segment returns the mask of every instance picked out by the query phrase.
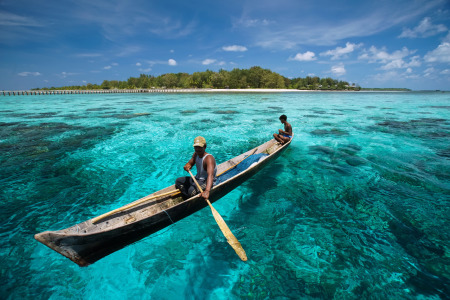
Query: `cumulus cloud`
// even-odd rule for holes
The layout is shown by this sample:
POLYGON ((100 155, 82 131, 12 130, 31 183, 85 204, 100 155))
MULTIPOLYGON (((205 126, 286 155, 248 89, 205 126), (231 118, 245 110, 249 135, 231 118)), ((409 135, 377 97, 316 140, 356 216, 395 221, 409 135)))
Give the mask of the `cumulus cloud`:
POLYGON ((110 66, 105 66, 104 69, 107 70, 108 70, 112 68, 112 66, 108 65, 110 66))
POLYGON ((386 70, 393 69, 406 68, 417 67, 421 66, 420 58, 419 56, 415 56, 411 58, 409 62, 406 62, 402 59, 401 58, 395 59, 391 61, 385 65, 381 67, 381 69, 386 70))
POLYGON ((446 26, 441 24, 437 25, 433 25, 430 18, 426 16, 419 24, 419 25, 412 29, 404 28, 403 31, 399 37, 400 38, 423 38, 433 36, 438 34, 442 32, 446 32, 448 30, 446 26))
POLYGON ((413 55, 416 51, 412 50, 408 50, 405 46, 400 50, 395 51, 391 53, 387 52, 386 48, 377 49, 374 45, 368 50, 364 49, 362 54, 357 59, 364 60, 368 60, 369 63, 379 63, 384 65, 380 69, 387 70, 405 68, 417 67, 421 65, 420 56, 415 56, 408 58, 408 56, 413 55))
POLYGON ((214 63, 217 61, 214 59, 207 59, 203 60, 202 64, 205 65, 209 65, 214 63))
POLYGON ((443 42, 443 43, 439 45, 436 49, 427 53, 424 57, 425 61, 430 63, 435 62, 446 63, 450 63, 450 43, 448 42, 443 42))
POLYGON ((225 46, 221 48, 225 51, 234 52, 244 52, 248 50, 245 46, 233 45, 229 46, 225 46))
POLYGON ((395 51, 392 53, 388 53, 384 47, 380 49, 378 49, 374 46, 370 46, 369 50, 364 50, 363 52, 359 57, 359 59, 364 59, 369 61, 370 62, 374 62, 387 63, 394 60, 403 58, 414 53, 416 51, 411 51, 404 47, 400 50, 395 51))
POLYGON ((331 69, 331 73, 335 74, 337 76, 341 76, 346 74, 346 71, 344 66, 341 62, 340 64, 332 66, 331 69))
POLYGON ((137 62, 136 65, 137 66, 139 67, 143 65, 139 62, 137 62))
POLYGON ((176 66, 177 64, 177 62, 173 59, 169 59, 168 62, 169 65, 172 66, 176 66))
POLYGON ((313 61, 317 59, 315 56, 315 53, 310 51, 308 51, 304 53, 299 53, 294 57, 289 58, 290 62, 291 60, 298 61, 313 61))
POLYGON ((357 49, 363 45, 362 43, 358 44, 354 44, 349 42, 347 42, 345 47, 337 47, 337 48, 333 50, 329 50, 320 54, 322 56, 332 56, 331 59, 334 60, 338 59, 352 52, 357 49))
POLYGON ((43 75, 39 72, 20 72, 22 73, 18 73, 18 75, 23 77, 34 76, 39 76, 43 75))

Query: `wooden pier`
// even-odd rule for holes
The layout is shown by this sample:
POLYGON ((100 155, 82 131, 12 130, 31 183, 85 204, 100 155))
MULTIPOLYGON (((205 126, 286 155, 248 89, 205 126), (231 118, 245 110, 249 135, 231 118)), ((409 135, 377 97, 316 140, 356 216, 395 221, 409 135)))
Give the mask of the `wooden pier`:
POLYGON ((7 96, 39 95, 60 95, 83 94, 103 94, 126 93, 231 93, 229 92, 238 93, 266 93, 270 92, 281 93, 287 93, 304 92, 304 90, 290 89, 254 89, 250 88, 246 89, 225 89, 203 88, 151 88, 149 89, 111 89, 79 90, 32 90, 0 91, 0 95, 7 96))
POLYGON ((0 94, 4 96, 11 96, 34 95, 59 95, 82 94, 103 94, 126 93, 175 93, 196 92, 200 92, 200 89, 166 89, 156 88, 154 89, 122 89, 100 90, 102 89, 94 90, 34 90, 12 91, 0 91, 0 94))

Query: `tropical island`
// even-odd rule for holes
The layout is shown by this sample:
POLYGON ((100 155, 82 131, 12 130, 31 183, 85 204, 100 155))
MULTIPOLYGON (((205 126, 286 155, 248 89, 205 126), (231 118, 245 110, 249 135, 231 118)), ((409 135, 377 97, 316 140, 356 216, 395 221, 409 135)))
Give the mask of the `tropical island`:
POLYGON ((242 69, 236 68, 230 71, 221 69, 217 72, 207 70, 203 72, 194 72, 193 74, 183 73, 168 73, 157 76, 142 74, 138 77, 130 77, 127 81, 109 80, 104 80, 101 85, 89 83, 83 86, 71 86, 44 88, 37 88, 32 90, 84 90, 135 89, 148 89, 157 88, 180 89, 279 89, 339 91, 348 90, 357 91, 361 89, 356 83, 350 84, 348 82, 329 78, 321 78, 308 76, 304 78, 294 78, 290 79, 270 70, 256 66, 249 69, 242 69))

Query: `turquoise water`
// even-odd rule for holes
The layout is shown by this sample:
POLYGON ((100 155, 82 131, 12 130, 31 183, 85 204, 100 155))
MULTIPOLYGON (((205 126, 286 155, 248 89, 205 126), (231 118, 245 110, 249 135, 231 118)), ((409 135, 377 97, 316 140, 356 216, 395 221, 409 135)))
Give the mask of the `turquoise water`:
POLYGON ((450 93, 350 93, 204 94, 121 94, 0 97, 0 230, 1 296, 7 299, 296 299, 302 298, 334 299, 443 299, 450 295, 450 93), (182 168, 192 154, 192 141, 195 136, 202 135, 208 140, 208 149, 220 163, 269 140, 281 126, 278 116, 286 113, 294 129, 295 139, 284 154, 244 184, 214 204, 246 251, 250 261, 241 262, 220 232, 209 209, 205 209, 86 268, 80 268, 69 260, 34 240, 33 235, 38 232, 65 228, 113 209, 172 184, 177 177, 186 175, 182 168))

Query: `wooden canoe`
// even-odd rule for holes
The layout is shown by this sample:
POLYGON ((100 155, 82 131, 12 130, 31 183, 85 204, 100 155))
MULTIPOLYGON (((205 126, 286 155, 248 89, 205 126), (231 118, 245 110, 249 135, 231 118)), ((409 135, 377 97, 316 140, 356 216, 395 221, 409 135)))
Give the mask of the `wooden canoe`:
MULTIPOLYGON (((86 266, 124 247, 164 228, 194 213, 207 206, 206 201, 198 195, 185 200, 177 192, 174 184, 123 207, 119 212, 103 217, 97 217, 59 231, 47 231, 34 235, 35 239, 81 266, 86 266)), ((217 166, 218 182, 211 190, 209 200, 213 203, 240 185, 264 167, 271 161, 277 158, 288 146, 292 140, 282 146, 273 139, 217 166)))

